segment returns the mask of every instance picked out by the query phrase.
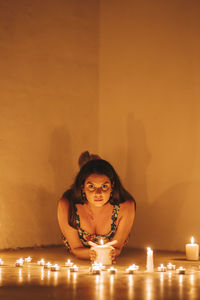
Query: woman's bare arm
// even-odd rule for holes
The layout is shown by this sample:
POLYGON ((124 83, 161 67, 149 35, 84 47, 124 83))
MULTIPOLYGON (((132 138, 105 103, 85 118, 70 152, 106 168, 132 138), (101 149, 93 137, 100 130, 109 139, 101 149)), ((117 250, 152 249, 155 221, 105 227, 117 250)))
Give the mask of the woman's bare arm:
POLYGON ((59 200, 58 205, 58 210, 57 212, 59 225, 62 233, 67 240, 71 248, 71 252, 78 258, 85 259, 90 259, 90 249, 84 247, 81 242, 76 229, 70 226, 68 222, 69 207, 69 203, 68 199, 63 198, 59 200))
POLYGON ((118 256, 120 254, 125 242, 128 237, 128 236, 131 231, 133 224, 133 223, 135 216, 135 207, 134 202, 130 200, 131 201, 126 201, 125 203, 121 204, 121 208, 120 206, 121 212, 120 221, 118 226, 117 231, 114 237, 113 236, 113 240, 117 240, 117 244, 114 247, 116 251, 116 256, 118 256))

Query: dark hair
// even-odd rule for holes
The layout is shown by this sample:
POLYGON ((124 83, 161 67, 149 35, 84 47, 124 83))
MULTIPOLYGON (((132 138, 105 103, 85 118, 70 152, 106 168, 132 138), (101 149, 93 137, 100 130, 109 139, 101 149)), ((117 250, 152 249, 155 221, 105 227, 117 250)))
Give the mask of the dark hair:
POLYGON ((134 199, 129 192, 125 190, 125 189, 121 183, 119 177, 114 169, 111 164, 106 161, 102 159, 97 159, 95 160, 91 160, 86 163, 80 170, 76 177, 74 182, 69 190, 68 190, 63 194, 63 198, 67 198, 70 204, 69 217, 69 223, 71 226, 76 228, 76 224, 75 215, 76 209, 75 204, 84 204, 87 200, 82 197, 82 188, 86 179, 92 174, 106 175, 110 179, 112 187, 112 196, 109 200, 110 204, 114 205, 125 202, 125 201, 130 200, 134 202, 136 208, 136 203, 134 199))

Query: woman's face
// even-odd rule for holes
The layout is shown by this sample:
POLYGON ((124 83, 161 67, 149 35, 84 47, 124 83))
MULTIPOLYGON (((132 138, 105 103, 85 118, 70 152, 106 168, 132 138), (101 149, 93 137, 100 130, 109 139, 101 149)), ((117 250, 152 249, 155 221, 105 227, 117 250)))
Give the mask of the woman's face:
POLYGON ((102 206, 108 202, 112 190, 111 186, 111 182, 109 178, 106 175, 92 174, 86 178, 84 185, 84 191, 86 195, 86 197, 89 203, 93 205, 98 207, 102 206))

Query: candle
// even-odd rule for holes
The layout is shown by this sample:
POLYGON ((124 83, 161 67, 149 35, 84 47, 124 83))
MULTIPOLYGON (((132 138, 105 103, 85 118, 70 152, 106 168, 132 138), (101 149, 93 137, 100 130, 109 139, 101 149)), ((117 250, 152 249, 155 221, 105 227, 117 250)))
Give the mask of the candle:
POLYGON ((15 266, 18 267, 22 267, 24 262, 23 258, 19 258, 21 259, 16 260, 15 266))
POLYGON ((109 267, 111 268, 107 270, 109 274, 115 274, 117 270, 113 267, 109 267))
POLYGON ((104 265, 110 265, 112 264, 112 260, 110 255, 111 251, 114 248, 110 245, 113 245, 117 243, 117 241, 116 240, 109 242, 106 244, 104 244, 102 238, 100 241, 100 245, 98 245, 92 242, 89 242, 89 244, 93 247, 96 252, 97 257, 96 258, 96 262, 98 263, 102 263, 104 265))
POLYGON ((0 257, 0 266, 4 265, 4 263, 2 259, 0 257))
POLYGON ((194 239, 192 236, 191 241, 191 243, 190 244, 186 244, 186 259, 189 260, 199 260, 199 245, 195 243, 194 244, 194 239))
POLYGON ((185 270, 182 266, 178 269, 176 269, 176 273, 179 274, 185 274, 185 270))
POLYGON ((97 263, 96 260, 93 265, 92 263, 92 267, 99 267, 101 271, 102 270, 105 270, 105 266, 101 263, 97 263))
POLYGON ((100 267, 96 266, 92 266, 90 270, 91 273, 95 275, 99 275, 101 272, 101 271, 100 267))
POLYGON ((175 270, 176 269, 176 265, 174 265, 170 263, 168 263, 167 268, 169 270, 175 270))
POLYGON ((148 272, 152 272, 154 271, 153 256, 153 250, 150 250, 152 249, 148 247, 147 250, 147 260, 146 271, 148 272))
POLYGON ((66 263, 65 261, 65 266, 68 267, 74 266, 73 265, 73 261, 72 263, 70 259, 68 259, 66 263))
POLYGON ((77 272, 78 271, 78 267, 75 265, 74 265, 69 268, 70 270, 70 272, 77 272))
POLYGON ((51 266, 51 271, 59 271, 60 267, 59 268, 58 264, 55 264, 51 266))
POLYGON ((38 265, 43 266, 45 265, 45 263, 44 259, 42 259, 36 263, 38 263, 38 265))
POLYGON ((166 267, 162 264, 158 267, 158 271, 161 272, 166 272, 166 267))
POLYGON ((25 262, 29 263, 30 261, 31 263, 32 259, 29 255, 29 257, 25 258, 25 262))
POLYGON ((47 262, 44 266, 45 269, 50 269, 52 265, 50 262, 47 262))
POLYGON ((130 266, 126 269, 126 273, 130 274, 134 274, 139 268, 139 266, 138 266, 134 264, 130 266))

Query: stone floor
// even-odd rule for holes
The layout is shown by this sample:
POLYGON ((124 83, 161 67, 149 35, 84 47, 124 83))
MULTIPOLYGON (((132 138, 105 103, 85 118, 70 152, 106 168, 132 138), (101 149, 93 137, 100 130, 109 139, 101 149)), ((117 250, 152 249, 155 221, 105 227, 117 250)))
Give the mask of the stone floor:
POLYGON ((4 265, 0 267, 0 299, 5 300, 10 299, 14 300, 33 299, 40 297, 40 299, 96 299, 100 300, 115 299, 143 299, 147 300, 164 299, 193 299, 191 300, 200 299, 200 275, 199 262, 186 261, 184 253, 172 252, 164 252, 154 251, 154 259, 155 273, 145 273, 146 255, 146 251, 130 249, 126 248, 117 260, 115 267, 118 271, 115 275, 111 275, 106 271, 102 271, 101 275, 93 275, 89 273, 89 269, 90 265, 89 261, 82 261, 68 255, 62 246, 56 247, 29 249, 24 249, 13 251, 0 251, 0 258, 4 261, 4 265), (157 268, 160 263, 167 264, 171 262, 178 266, 182 266, 186 268, 186 275, 178 275, 175 271, 157 272, 157 268), (37 265, 37 261, 42 258, 49 262, 59 264, 61 268, 59 272, 53 272, 37 265), (15 261, 21 257, 25 257, 32 256, 32 262, 20 268, 15 267, 15 261), (77 273, 70 273, 64 264, 68 258, 78 265, 79 269, 77 273), (126 274, 126 268, 134 263, 140 266, 139 271, 133 275, 126 274))

